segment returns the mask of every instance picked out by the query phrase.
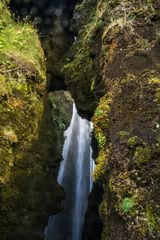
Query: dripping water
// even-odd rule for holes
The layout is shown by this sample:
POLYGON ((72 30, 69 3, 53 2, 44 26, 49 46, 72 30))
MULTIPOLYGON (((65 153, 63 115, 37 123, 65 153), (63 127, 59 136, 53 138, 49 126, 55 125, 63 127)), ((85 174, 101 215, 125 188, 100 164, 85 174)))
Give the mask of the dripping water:
POLYGON ((92 187, 92 180, 91 173, 93 170, 94 165, 92 157, 92 150, 90 145, 91 139, 91 134, 92 124, 88 121, 80 117, 77 113, 75 105, 73 105, 73 112, 71 122, 69 127, 65 133, 66 140, 65 141, 63 151, 63 160, 61 164, 58 176, 58 183, 63 186, 66 194, 64 202, 64 209, 60 214, 54 215, 49 218, 48 227, 46 233, 46 240, 80 240, 82 234, 85 214, 87 206, 87 201, 89 193, 92 187))

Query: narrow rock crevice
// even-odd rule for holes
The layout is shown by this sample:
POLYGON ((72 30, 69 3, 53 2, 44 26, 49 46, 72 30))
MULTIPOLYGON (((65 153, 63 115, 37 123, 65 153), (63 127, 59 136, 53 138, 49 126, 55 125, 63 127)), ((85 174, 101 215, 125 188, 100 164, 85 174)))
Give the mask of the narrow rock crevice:
POLYGON ((32 0, 28 1, 20 0, 10 0, 10 8, 14 15, 17 20, 25 20, 26 18, 32 21, 36 26, 38 28, 40 40, 46 57, 47 82, 47 91, 66 90, 67 88, 64 77, 64 73, 62 73, 62 67, 64 64, 66 57, 70 57, 70 53, 69 50, 75 39, 74 33, 70 31, 70 23, 73 13, 75 6, 79 1, 75 0, 62 0, 64 1, 56 0, 44 0, 36 1, 32 0))

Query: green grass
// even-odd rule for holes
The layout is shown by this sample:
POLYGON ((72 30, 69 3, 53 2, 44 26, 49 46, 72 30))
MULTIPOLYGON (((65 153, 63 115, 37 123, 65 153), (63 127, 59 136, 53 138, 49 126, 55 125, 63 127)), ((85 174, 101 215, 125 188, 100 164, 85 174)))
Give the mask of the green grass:
POLYGON ((40 43, 38 37, 37 32, 34 28, 32 24, 25 22, 15 22, 12 18, 9 11, 7 10, 5 2, 1 2, 0 5, 0 70, 2 73, 7 69, 11 69, 17 67, 17 65, 21 62, 26 62, 31 66, 37 70, 40 74, 42 74, 40 70, 42 69, 43 60, 42 58, 43 54, 40 43))

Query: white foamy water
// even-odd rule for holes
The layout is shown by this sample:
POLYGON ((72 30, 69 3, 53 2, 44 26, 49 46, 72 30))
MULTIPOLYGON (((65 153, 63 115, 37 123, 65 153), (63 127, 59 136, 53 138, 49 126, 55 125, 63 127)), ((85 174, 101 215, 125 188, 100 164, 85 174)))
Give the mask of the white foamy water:
POLYGON ((56 215, 50 216, 48 226, 46 233, 47 235, 46 240, 80 240, 82 235, 85 214, 87 207, 87 201, 89 193, 92 187, 92 173, 94 166, 92 155, 92 150, 90 145, 91 141, 91 136, 92 124, 88 121, 78 116, 76 108, 74 104, 73 106, 73 113, 70 125, 65 133, 66 139, 64 144, 63 153, 63 159, 64 159, 61 163, 59 172, 57 180, 63 187, 65 191, 66 195, 64 202, 64 210, 60 213, 56 215))

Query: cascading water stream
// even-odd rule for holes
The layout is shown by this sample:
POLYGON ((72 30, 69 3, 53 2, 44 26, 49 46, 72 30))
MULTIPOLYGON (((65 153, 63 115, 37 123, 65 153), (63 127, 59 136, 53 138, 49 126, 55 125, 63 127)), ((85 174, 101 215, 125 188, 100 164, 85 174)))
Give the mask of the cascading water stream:
POLYGON ((69 127, 65 133, 66 137, 63 150, 63 160, 61 164, 58 176, 58 181, 64 188, 66 195, 64 202, 64 210, 60 213, 56 215, 51 216, 49 219, 46 237, 46 240, 80 240, 81 238, 83 227, 85 214, 87 206, 87 202, 88 196, 92 186, 92 182, 91 173, 93 171, 93 167, 92 150, 90 145, 91 139, 90 135, 91 135, 92 124, 88 121, 84 119, 80 118, 74 104, 73 107, 73 113, 71 123, 69 127))

